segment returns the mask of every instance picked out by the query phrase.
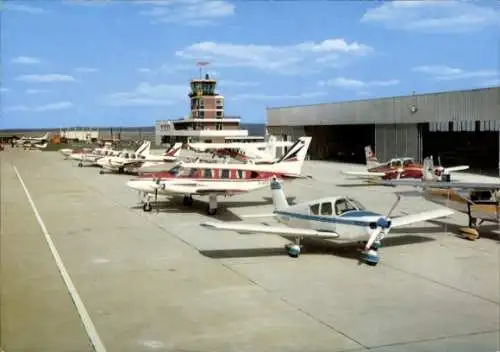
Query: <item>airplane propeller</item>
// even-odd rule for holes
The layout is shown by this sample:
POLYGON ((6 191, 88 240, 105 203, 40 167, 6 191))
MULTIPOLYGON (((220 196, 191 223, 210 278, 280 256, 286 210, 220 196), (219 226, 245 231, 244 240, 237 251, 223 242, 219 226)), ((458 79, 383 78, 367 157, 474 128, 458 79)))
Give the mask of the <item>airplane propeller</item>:
POLYGON ((382 239, 385 235, 387 230, 390 229, 391 225, 390 217, 392 213, 395 209, 399 202, 401 198, 400 194, 396 194, 397 198, 396 202, 394 204, 389 211, 385 217, 380 217, 375 223, 376 228, 375 229, 379 231, 373 231, 368 240, 365 246, 365 250, 368 251, 377 239, 382 239), (382 237, 379 236, 382 235, 382 237))

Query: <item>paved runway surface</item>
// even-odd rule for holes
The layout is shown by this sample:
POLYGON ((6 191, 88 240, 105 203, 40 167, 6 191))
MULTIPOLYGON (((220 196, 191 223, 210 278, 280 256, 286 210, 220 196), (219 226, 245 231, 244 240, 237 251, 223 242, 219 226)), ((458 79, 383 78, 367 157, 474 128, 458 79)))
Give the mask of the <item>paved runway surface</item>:
MULTIPOLYGON (((287 257, 282 246, 288 241, 277 236, 214 232, 199 226, 200 222, 213 220, 205 214, 206 199, 200 198, 191 209, 182 207, 182 200, 176 200, 150 213, 144 213, 138 204, 138 196, 124 185, 129 175, 98 175, 98 169, 77 167, 58 153, 9 150, 1 153, 1 255, 2 275, 1 344, 5 352, 28 351, 171 351, 211 352, 216 351, 437 351, 491 352, 500 349, 499 272, 499 232, 489 232, 474 243, 456 237, 456 226, 466 224, 466 216, 458 214, 446 219, 421 224, 397 232, 408 235, 385 240, 378 267, 358 266, 356 250, 346 247, 307 245, 298 260, 287 257)), ((374 211, 387 212, 394 200, 393 189, 378 187, 340 187, 346 181, 338 174, 345 164, 306 162, 304 171, 316 179, 285 183, 285 193, 298 201, 339 194, 350 194, 374 211)), ((219 220, 236 221, 243 214, 262 214, 272 210, 269 191, 264 189, 250 194, 220 200, 219 220)), ((401 212, 423 211, 439 207, 418 198, 407 198, 398 207, 401 212)))

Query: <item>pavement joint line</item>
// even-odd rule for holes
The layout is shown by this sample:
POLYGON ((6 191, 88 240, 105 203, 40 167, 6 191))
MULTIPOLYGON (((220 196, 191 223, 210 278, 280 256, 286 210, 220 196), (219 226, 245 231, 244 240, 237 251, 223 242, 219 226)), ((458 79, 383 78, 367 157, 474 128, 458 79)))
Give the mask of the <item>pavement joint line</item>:
POLYGON ((23 180, 16 166, 12 165, 18 179, 23 189, 46 241, 69 293, 73 301, 89 338, 94 348, 95 352, 107 352, 91 319, 89 314, 85 307, 83 302, 75 287, 69 274, 65 267, 63 262, 47 229, 30 194, 28 189, 23 180))
POLYGON ((419 343, 430 342, 453 338, 468 337, 492 333, 500 333, 500 330, 496 329, 491 330, 481 331, 477 332, 465 333, 455 335, 451 335, 443 336, 432 338, 426 338, 417 340, 413 340, 404 342, 399 342, 388 344, 379 345, 367 347, 368 350, 372 349, 376 349, 384 347, 401 346, 419 343))
POLYGON ((384 263, 385 266, 389 267, 394 270, 403 273, 431 282, 437 285, 451 289, 457 292, 463 293, 482 300, 487 302, 492 303, 498 306, 500 303, 497 301, 478 295, 467 291, 438 281, 420 274, 416 273, 393 266, 394 265, 384 263))
MULTIPOLYGON (((334 327, 333 325, 326 322, 316 317, 310 313, 288 300, 277 292, 270 290, 256 281, 246 276, 240 272, 235 268, 233 268, 224 262, 220 262, 222 266, 235 273, 239 276, 258 287, 266 292, 270 293, 272 295, 276 296, 283 302, 287 305, 291 307, 312 319, 318 323, 326 327, 344 337, 354 342, 366 350, 368 347, 359 341, 334 327)), ((354 348, 354 350, 359 350, 359 348, 354 348)))

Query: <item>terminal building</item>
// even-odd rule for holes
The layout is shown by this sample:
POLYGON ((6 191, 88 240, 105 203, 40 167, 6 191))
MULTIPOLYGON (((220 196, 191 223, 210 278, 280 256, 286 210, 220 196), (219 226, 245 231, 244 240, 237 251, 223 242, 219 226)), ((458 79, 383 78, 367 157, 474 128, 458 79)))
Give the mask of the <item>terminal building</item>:
POLYGON ((285 140, 291 140, 304 135, 313 137, 309 152, 311 160, 333 160, 357 163, 365 163, 364 146, 371 145, 380 161, 399 156, 410 156, 420 160, 431 154, 437 161, 438 156, 443 166, 464 164, 469 165, 474 170, 497 174, 500 167, 500 87, 477 89, 364 100, 300 106, 267 108, 267 132, 280 137, 285 140))

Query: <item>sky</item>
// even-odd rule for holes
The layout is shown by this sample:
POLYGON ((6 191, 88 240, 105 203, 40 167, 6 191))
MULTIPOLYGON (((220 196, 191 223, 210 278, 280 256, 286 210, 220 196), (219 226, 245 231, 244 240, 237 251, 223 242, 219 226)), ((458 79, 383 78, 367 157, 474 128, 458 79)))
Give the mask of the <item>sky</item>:
POLYGON ((203 69, 218 80, 217 89, 225 98, 226 115, 239 116, 246 123, 264 123, 267 107, 293 106, 433 92, 499 86, 499 61, 500 8, 495 1, 356 1, 336 1, 306 0, 298 1, 148 0, 129 1, 102 0, 3 0, 1 28, 1 128, 54 128, 76 126, 152 126, 156 120, 180 118, 189 114, 189 80, 200 76, 196 62, 203 60, 210 63, 203 69))

